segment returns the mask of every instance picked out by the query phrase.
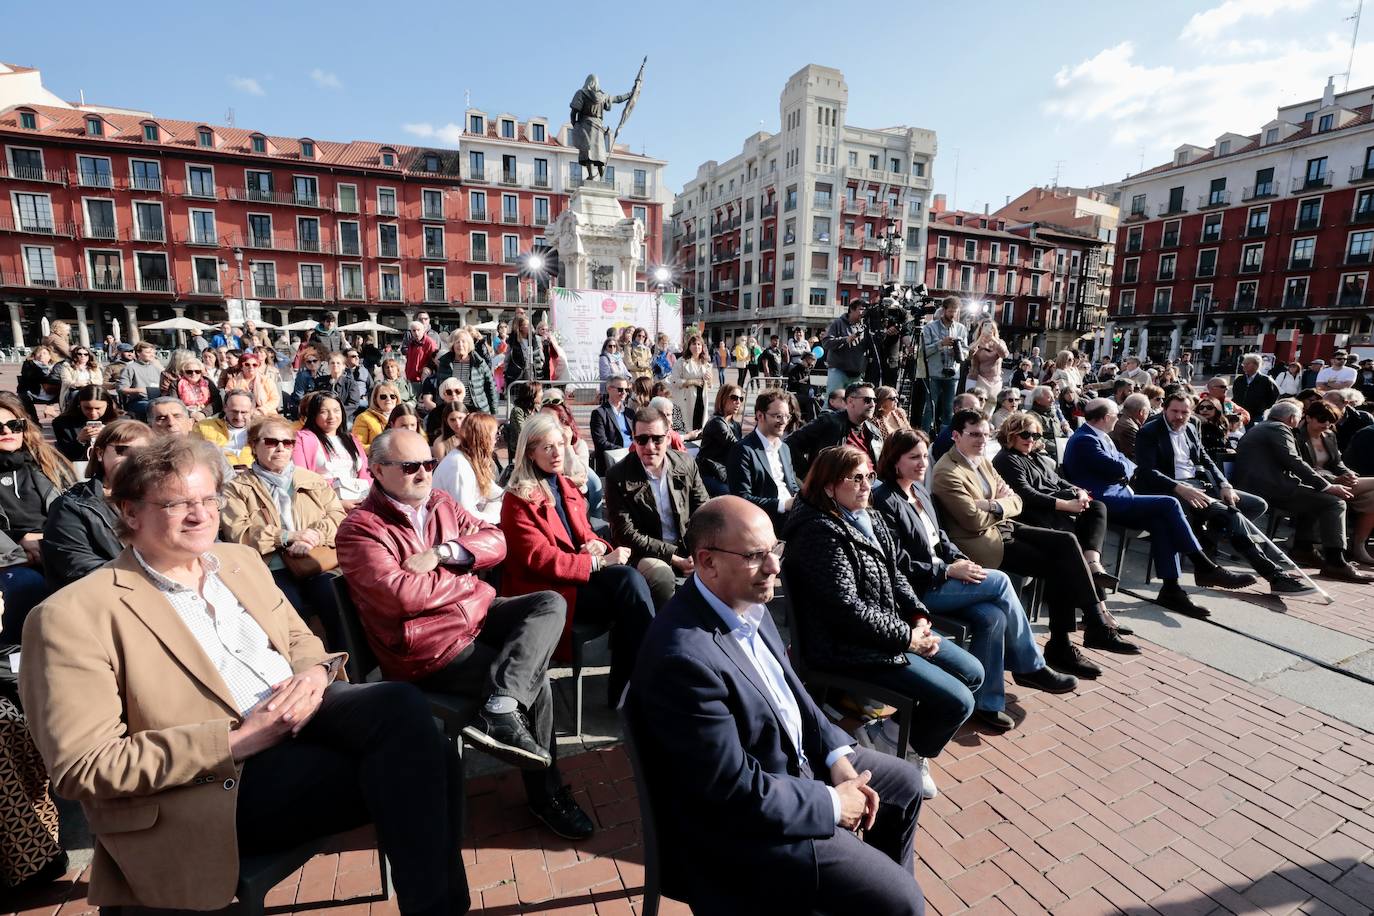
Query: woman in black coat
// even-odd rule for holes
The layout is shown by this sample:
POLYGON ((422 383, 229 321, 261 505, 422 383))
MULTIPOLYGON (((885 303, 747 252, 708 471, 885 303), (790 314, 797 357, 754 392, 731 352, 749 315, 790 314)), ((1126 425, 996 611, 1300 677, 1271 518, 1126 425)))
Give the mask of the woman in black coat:
POLYGON ((112 398, 101 386, 88 385, 77 389, 65 411, 53 420, 52 425, 56 449, 69 460, 76 462, 87 460, 91 445, 103 426, 112 422, 119 416, 112 398))
POLYGON ((1098 589, 1113 587, 1117 579, 1107 573, 1101 562, 1101 551, 1107 528, 1107 510, 1105 505, 1060 476, 1054 460, 1044 450, 1044 433, 1040 416, 1030 412, 1019 412, 1008 417, 998 432, 998 440, 1002 447, 993 460, 993 467, 1022 501, 1023 510, 1018 520, 1028 525, 1071 532, 1075 535, 1098 589))
POLYGON ((743 389, 736 385, 727 384, 720 387, 717 394, 713 415, 702 430, 696 460, 703 483, 711 497, 727 494, 729 490, 725 462, 731 448, 742 436, 742 423, 744 395, 743 389))

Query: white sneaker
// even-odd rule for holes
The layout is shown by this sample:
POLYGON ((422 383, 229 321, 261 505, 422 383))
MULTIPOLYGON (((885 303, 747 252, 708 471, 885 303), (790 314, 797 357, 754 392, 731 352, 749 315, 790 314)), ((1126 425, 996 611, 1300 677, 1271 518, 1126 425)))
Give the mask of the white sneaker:
POLYGON ((905 755, 898 751, 899 726, 893 717, 883 720, 876 720, 866 724, 863 728, 871 742, 872 749, 906 759, 918 767, 921 775, 922 795, 924 799, 932 799, 938 796, 938 789, 930 772, 928 759, 915 754, 908 749, 905 755))
POLYGON ((927 758, 919 756, 914 756, 913 761, 919 768, 921 774, 922 788, 922 795, 924 799, 932 799, 938 796, 938 789, 930 772, 929 763, 927 758))

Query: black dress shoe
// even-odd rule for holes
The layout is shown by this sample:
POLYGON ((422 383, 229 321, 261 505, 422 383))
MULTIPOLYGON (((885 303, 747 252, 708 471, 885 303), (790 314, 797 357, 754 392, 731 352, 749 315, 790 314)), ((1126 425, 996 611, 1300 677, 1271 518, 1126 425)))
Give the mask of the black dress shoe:
POLYGON ((1078 648, 1065 638, 1062 642, 1052 640, 1044 649, 1044 656, 1046 663, 1057 671, 1083 679, 1095 679, 1101 675, 1101 669, 1086 659, 1078 648))
POLYGON ((998 731, 1008 731, 1015 727, 1015 720, 1004 711, 975 709, 972 717, 980 723, 998 731))
POLYGON ((581 840, 592 836, 595 830, 594 824, 586 813, 579 807, 574 798, 570 787, 564 785, 552 797, 542 804, 531 803, 529 807, 534 816, 553 832, 564 839, 581 840))
POLYGON ((1141 650, 1138 646, 1119 638, 1119 628, 1114 626, 1089 626, 1084 629, 1083 645, 1088 648, 1106 651, 1121 654, 1139 654, 1141 650))
POLYGON ((1323 577, 1356 584, 1366 584, 1374 581, 1374 576, 1361 572, 1352 564, 1347 562, 1339 565, 1329 564, 1323 565, 1318 574, 1323 577))
POLYGON ((1053 694, 1061 694, 1071 692, 1077 687, 1078 679, 1070 675, 1060 673, 1046 666, 1032 672, 1022 673, 1013 673, 1013 680, 1017 685, 1032 688, 1053 694))
POLYGON ((1194 570, 1194 581, 1197 586, 1201 587, 1227 589, 1240 589, 1253 584, 1257 581, 1257 577, 1249 573, 1237 573, 1216 565, 1212 570, 1194 570))
POLYGON ((1291 574, 1278 573, 1269 579, 1270 594, 1283 594, 1294 595, 1310 593, 1316 591, 1315 587, 1291 574))
POLYGON ((474 720, 463 729, 463 735, 474 744, 498 759, 521 769, 532 770, 547 769, 551 763, 551 755, 531 735, 524 714, 518 710, 507 713, 494 713, 481 709, 474 720))
POLYGON ((1173 590, 1161 589, 1154 602, 1167 610, 1199 619, 1208 619, 1211 615, 1207 609, 1193 602, 1187 593, 1180 588, 1173 590))

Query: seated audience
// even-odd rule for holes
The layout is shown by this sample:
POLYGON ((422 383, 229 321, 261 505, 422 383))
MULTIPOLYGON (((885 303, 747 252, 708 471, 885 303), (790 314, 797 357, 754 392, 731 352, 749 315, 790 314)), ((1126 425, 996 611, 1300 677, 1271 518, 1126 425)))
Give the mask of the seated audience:
POLYGON ((442 394, 442 381, 451 378, 462 383, 464 397, 463 404, 469 410, 493 413, 498 403, 496 387, 491 367, 486 359, 473 353, 474 341, 471 330, 460 326, 450 336, 450 351, 438 357, 436 373, 430 377, 430 381, 436 381, 442 394))
POLYGON ((1338 447, 1345 453, 1354 437, 1360 430, 1374 424, 1374 415, 1363 409, 1366 401, 1364 394, 1356 388, 1336 388, 1323 393, 1323 400, 1343 411, 1335 429, 1338 447))
POLYGON ((122 397, 125 409, 141 419, 146 413, 147 401, 160 395, 162 367, 155 359, 156 351, 151 343, 141 341, 133 347, 134 360, 123 363, 117 383, 118 392, 122 397))
MULTIPOLYGON (((1223 468, 1234 461, 1235 455, 1234 450, 1230 445, 1229 419, 1223 412, 1219 403, 1205 395, 1197 399, 1195 413, 1197 420, 1197 433, 1203 448, 1212 462, 1223 468)), ((1166 396, 1166 402, 1173 397, 1189 397, 1186 393, 1179 391, 1166 396)), ((1136 455, 1127 455, 1136 461, 1136 455)))
POLYGON ((1136 437, 1141 426, 1150 417, 1151 407, 1149 398, 1143 393, 1133 392, 1120 403, 1119 415, 1110 433, 1112 440, 1123 455, 1134 460, 1136 437))
POLYGON ((241 857, 265 854, 373 822, 392 866, 401 912, 462 912, 468 903, 460 846, 460 826, 449 819, 462 783, 422 694, 405 685, 339 683, 343 656, 328 653, 286 602, 253 549, 217 543, 223 467, 216 448, 199 440, 164 438, 129 453, 114 478, 111 499, 118 508, 120 532, 129 545, 114 562, 61 591, 38 608, 27 625, 20 688, 32 733, 60 795, 81 802, 96 842, 87 898, 94 905, 206 910, 227 907, 234 895, 241 857))
POLYGON ((1147 369, 1142 368, 1140 358, 1133 355, 1128 355, 1123 358, 1120 371, 1117 376, 1132 380, 1137 386, 1142 388, 1155 380, 1147 369))
POLYGON ((1136 384, 1133 380, 1124 378, 1115 378, 1109 386, 1106 387, 1110 389, 1112 399, 1117 403, 1119 407, 1124 407, 1124 402, 1131 394, 1135 393, 1137 388, 1136 384))
POLYGON ((722 495, 729 491, 726 461, 730 450, 742 435, 744 392, 740 385, 726 384, 718 388, 712 416, 706 422, 701 434, 696 461, 702 482, 711 496, 722 495))
MULTIPOLYGON (((305 619, 317 615, 319 607, 331 607, 335 599, 330 573, 338 567, 334 539, 346 511, 328 482, 316 473, 294 465, 292 457, 298 434, 284 418, 266 417, 254 421, 248 435, 254 459, 249 471, 225 483, 225 505, 221 512, 220 531, 222 540, 251 547, 261 555, 276 584, 295 610, 305 619)), ((332 645, 342 645, 342 634, 329 633, 332 645)))
POLYGON ((124 547, 119 538, 117 509, 110 503, 110 489, 115 469, 124 462, 127 451, 150 442, 155 433, 146 425, 133 419, 118 419, 103 427, 93 441, 90 454, 90 478, 75 484, 59 496, 50 508, 44 527, 41 544, 44 572, 50 589, 55 590, 78 580, 117 557, 124 547))
POLYGON ((792 506, 801 487, 792 465, 790 448, 784 439, 784 431, 792 417, 789 399, 783 390, 774 388, 761 391, 755 402, 755 428, 732 447, 726 461, 730 492, 762 508, 773 521, 776 531, 781 532, 786 514, 792 506))
POLYGON ((1256 582, 1254 575, 1232 572, 1219 566, 1203 552, 1177 500, 1171 496, 1137 494, 1131 487, 1137 464, 1121 454, 1108 435, 1117 418, 1117 406, 1108 399, 1100 398, 1089 403, 1085 415, 1085 424, 1069 441, 1065 451, 1064 468, 1066 477, 1106 505, 1111 523, 1130 529, 1143 529, 1149 532, 1155 568, 1163 584, 1154 602, 1167 609, 1198 618, 1211 616, 1206 608, 1194 602, 1178 583, 1181 572, 1180 557, 1186 557, 1192 562, 1194 583, 1201 587, 1232 589, 1242 588, 1256 582))
POLYGON ((532 416, 522 431, 499 521, 508 541, 508 557, 502 569, 502 594, 519 595, 547 589, 561 594, 568 607, 561 648, 566 656, 575 620, 611 624, 611 666, 607 702, 614 707, 629 680, 644 633, 655 611, 646 579, 630 565, 633 552, 627 547, 613 547, 591 531, 583 497, 562 473, 564 436, 556 419, 543 413, 532 416))
MULTIPOLYGON (((1151 384, 1143 387, 1139 393, 1143 394, 1148 400, 1150 407, 1150 416, 1162 411, 1163 399, 1166 393, 1163 388, 1157 385, 1151 384)), ((1191 386, 1187 385, 1179 385, 1181 389, 1191 392, 1191 386)))
POLYGON ((545 392, 541 400, 540 412, 557 417, 563 432, 564 440, 564 465, 562 474, 570 480, 587 499, 589 517, 600 519, 603 511, 603 486, 601 478, 590 468, 590 456, 586 439, 580 435, 575 418, 565 402, 562 391, 555 389, 545 392))
POLYGON ((959 549, 979 566, 1028 577, 1043 578, 1048 609, 1050 637, 1043 652, 1047 663, 1059 672, 1089 679, 1098 677, 1102 670, 1086 659, 1068 637, 1077 629, 1077 611, 1083 612, 1083 643, 1085 647, 1126 654, 1136 653, 1140 649, 1121 638, 1117 624, 1105 604, 1077 541, 1069 532, 1037 527, 1015 521, 1024 508, 1021 499, 1004 481, 986 458, 986 444, 991 435, 986 422, 977 411, 962 411, 953 417, 954 447, 933 469, 931 491, 942 513, 943 526, 959 549))
POLYGON ((638 740, 659 820, 665 883, 681 888, 694 912, 739 916, 768 913, 853 912, 886 916, 917 916, 926 910, 914 873, 914 838, 923 793, 919 772, 903 759, 852 746, 849 736, 829 722, 794 673, 766 605, 773 595, 782 547, 765 512, 728 495, 712 500, 693 517, 688 533, 697 572, 649 627, 625 707, 638 740))
POLYGON ((253 403, 252 416, 257 417, 276 414, 280 412, 281 400, 278 382, 279 372, 274 361, 269 358, 267 365, 263 364, 264 355, 256 351, 244 353, 240 358, 236 369, 229 376, 223 386, 226 397, 229 392, 238 391, 248 394, 253 403))
POLYGON ((1328 482, 1348 488, 1351 494, 1347 503, 1347 511, 1351 517, 1349 545, 1349 558, 1360 565, 1374 567, 1374 557, 1368 551, 1368 540, 1374 529, 1374 477, 1361 477, 1343 463, 1335 429, 1343 414, 1343 408, 1335 406, 1324 400, 1319 400, 1307 406, 1302 423, 1296 434, 1298 449, 1304 461, 1321 477, 1328 482))
POLYGON ((16 390, 28 416, 36 422, 41 422, 39 408, 60 408, 61 381, 51 347, 39 343, 22 363, 16 390))
POLYGON ((1062 415, 1056 402, 1055 389, 1046 385, 1040 385, 1032 391, 1028 410, 1037 415, 1045 432, 1045 451, 1057 463, 1062 460, 1059 450, 1058 440, 1069 436, 1073 432, 1068 423, 1062 415))
POLYGON ((298 357, 298 368, 294 377, 292 389, 287 399, 287 406, 293 416, 298 416, 302 411, 301 406, 308 395, 315 390, 322 357, 319 351, 313 345, 303 344, 298 357))
POLYGON ((345 518, 336 537, 341 570, 348 584, 370 644, 387 679, 413 682, 425 690, 482 699, 482 705, 474 721, 462 730, 467 740, 501 760, 521 769, 528 801, 534 815, 562 837, 586 838, 594 828, 562 782, 554 759, 553 702, 546 669, 564 626, 566 605, 558 594, 548 591, 501 599, 476 572, 498 566, 508 555, 502 530, 467 514, 445 493, 432 488, 431 472, 436 465, 423 438, 407 431, 388 431, 373 442, 375 484, 365 500, 345 518))
POLYGON ((671 418, 676 407, 670 397, 662 397, 656 396, 651 398, 647 406, 659 411, 670 418, 670 426, 668 432, 668 437, 669 448, 675 451, 688 452, 686 442, 681 433, 671 426, 671 418))
MULTIPOLYGON (((918 755, 926 798, 936 794, 926 759, 937 756, 974 710, 973 694, 985 681, 982 666, 968 653, 931 632, 929 616, 899 568, 899 548, 882 517, 869 511, 873 474, 866 454, 855 447, 843 445, 821 450, 807 476, 797 505, 788 517, 785 536, 790 550, 782 560, 796 625, 804 629, 808 666, 839 671, 887 686, 919 701, 920 713, 910 725, 910 747, 918 755)), ((898 748, 895 716, 875 731, 875 745, 903 757, 907 748, 898 748)))
POLYGON ((1367 426, 1352 437, 1349 449, 1343 452, 1343 457, 1355 473, 1363 477, 1374 477, 1374 426, 1367 426))
POLYGON ((520 384, 514 386, 514 390, 510 394, 510 411, 507 420, 501 429, 508 455, 513 455, 519 439, 520 430, 524 422, 537 410, 542 398, 543 390, 542 382, 527 378, 520 384))
POLYGON ((97 363, 91 350, 85 346, 77 345, 71 351, 71 355, 57 365, 56 373, 60 381, 60 387, 58 403, 63 410, 67 407, 74 392, 88 385, 102 386, 103 381, 101 369, 97 363))
POLYGON ((1038 381, 1030 359, 1022 358, 1013 372, 1010 381, 1010 387, 1020 392, 1032 390, 1037 387, 1038 381))
POLYGON ((185 405, 192 420, 199 421, 222 411, 223 407, 222 394, 209 378, 204 363, 199 359, 192 357, 182 363, 176 380, 167 394, 175 397, 185 405))
MULTIPOLYGON (((147 403, 147 424, 155 433, 180 437, 189 437, 195 428, 195 423, 186 407, 179 399, 172 397, 158 397, 147 403)), ((233 470, 226 456, 225 463, 232 474, 233 470)))
POLYGON ((1058 390, 1056 405, 1059 409, 1060 414, 1067 422, 1071 429, 1076 429, 1083 424, 1084 407, 1085 403, 1079 396, 1079 391, 1078 387, 1063 386, 1058 390))
POLYGON ((444 456, 434 471, 433 487, 447 493, 469 514, 491 524, 500 524, 503 490, 496 483, 497 476, 494 458, 499 426, 496 418, 488 414, 477 412, 467 415, 457 437, 458 445, 444 456))
MULTIPOLYGON (((1235 488, 1205 449, 1200 432, 1189 422, 1192 416, 1192 397, 1180 392, 1166 396, 1163 414, 1149 420, 1141 429, 1137 442, 1136 489, 1142 494, 1175 496, 1205 552, 1214 553, 1219 540, 1226 536, 1239 556, 1269 583, 1274 594, 1303 594, 1314 589, 1280 568, 1286 559, 1267 543, 1252 523, 1267 511, 1265 500, 1235 488)), ((1209 398, 1203 404, 1215 404, 1209 398)))
POLYGON ((367 388, 366 383, 355 373, 347 367, 345 354, 339 352, 333 352, 328 355, 326 371, 316 377, 315 391, 328 393, 343 407, 345 422, 349 422, 365 406, 367 388))
POLYGON ((68 461, 81 462, 88 460, 92 442, 106 424, 113 422, 119 415, 113 401, 101 386, 87 385, 74 390, 65 410, 51 421, 55 447, 68 461))
POLYGON ((452 400, 444 403, 426 419, 427 437, 431 443, 431 454, 437 460, 441 460, 458 445, 463 424, 469 415, 461 400, 452 400))
POLYGON ((1054 693, 1073 691, 1078 679, 1047 668, 1014 587, 1002 571, 983 569, 957 549, 939 526, 934 504, 926 488, 929 437, 923 431, 903 430, 888 437, 877 473, 880 482, 872 494, 873 507, 886 523, 898 549, 898 567, 926 609, 955 619, 969 626, 971 651, 986 672, 982 684, 974 693, 974 719, 1001 732, 1013 728, 1016 722, 1005 712, 1004 671, 1012 671, 1015 683, 1054 693))
POLYGON ((395 385, 387 382, 379 382, 373 388, 369 395, 367 410, 359 411, 352 425, 353 437, 366 449, 374 439, 384 431, 392 411, 400 402, 399 392, 395 385))
POLYGON ((880 433, 885 440, 898 430, 912 428, 906 413, 898 404, 898 393, 896 389, 888 386, 880 386, 875 390, 876 406, 874 422, 880 433))
POLYGON ((592 412, 589 423, 589 431, 592 441, 592 469, 604 478, 608 467, 607 453, 619 450, 628 450, 632 443, 635 410, 626 402, 631 385, 624 375, 614 375, 605 379, 605 401, 592 412))
POLYGON ((346 510, 351 510, 367 495, 372 483, 368 453, 355 436, 342 429, 344 410, 340 401, 330 393, 318 392, 303 403, 304 412, 292 456, 295 465, 320 475, 328 481, 346 510))
POLYGON ((381 360, 379 382, 385 382, 394 386, 399 396, 399 403, 414 406, 416 402, 414 389, 410 381, 402 374, 400 362, 392 356, 381 360))
POLYGON ((817 418, 788 436, 787 440, 798 477, 805 477, 811 463, 823 449, 840 444, 851 444, 868 454, 870 465, 875 464, 881 451, 882 436, 872 421, 875 411, 876 399, 873 385, 861 382, 851 384, 843 390, 843 405, 841 409, 822 412, 817 418))
POLYGON ((402 402, 394 407, 391 411, 386 422, 386 429, 403 429, 423 435, 422 422, 417 409, 414 405, 402 402))
POLYGON ((633 445, 630 454, 611 468, 606 478, 605 501, 614 544, 631 549, 630 561, 648 581, 656 608, 663 607, 676 589, 676 578, 692 572, 691 557, 682 537, 692 514, 710 498, 699 474, 697 465, 687 453, 673 451, 667 447, 668 418, 660 411, 648 407, 635 415, 633 445))
POLYGON ((250 394, 241 390, 231 390, 225 394, 223 414, 219 417, 213 417, 194 424, 194 434, 199 438, 209 442, 219 448, 225 458, 235 470, 247 468, 253 462, 252 451, 248 444, 248 427, 254 415, 253 401, 250 394))
MULTIPOLYGON (((937 431, 930 449, 930 463, 935 463, 953 447, 952 425, 948 423, 937 431)), ((971 410, 982 414, 976 392, 965 392, 956 395, 952 403, 953 414, 963 410, 971 410)))
POLYGON ((1222 406, 1223 414, 1239 414, 1247 426, 1252 423, 1252 418, 1248 412, 1233 401, 1230 396, 1230 385, 1226 378, 1220 377, 1214 377, 1207 382, 1206 389, 1207 396, 1222 406))
POLYGON ((990 418, 990 427, 995 434, 1008 417, 1022 409, 1023 397, 1022 391, 1016 388, 1009 388, 1001 391, 997 397, 997 404, 990 418))

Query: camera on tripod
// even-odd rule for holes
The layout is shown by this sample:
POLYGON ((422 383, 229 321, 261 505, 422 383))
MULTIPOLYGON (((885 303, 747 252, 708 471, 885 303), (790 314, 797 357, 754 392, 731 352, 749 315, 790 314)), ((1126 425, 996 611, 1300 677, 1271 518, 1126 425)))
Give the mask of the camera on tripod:
POLYGON ((923 283, 911 285, 890 283, 882 285, 880 296, 880 307, 876 311, 884 323, 904 324, 910 316, 914 321, 936 313, 936 298, 929 295, 927 286, 923 283))

